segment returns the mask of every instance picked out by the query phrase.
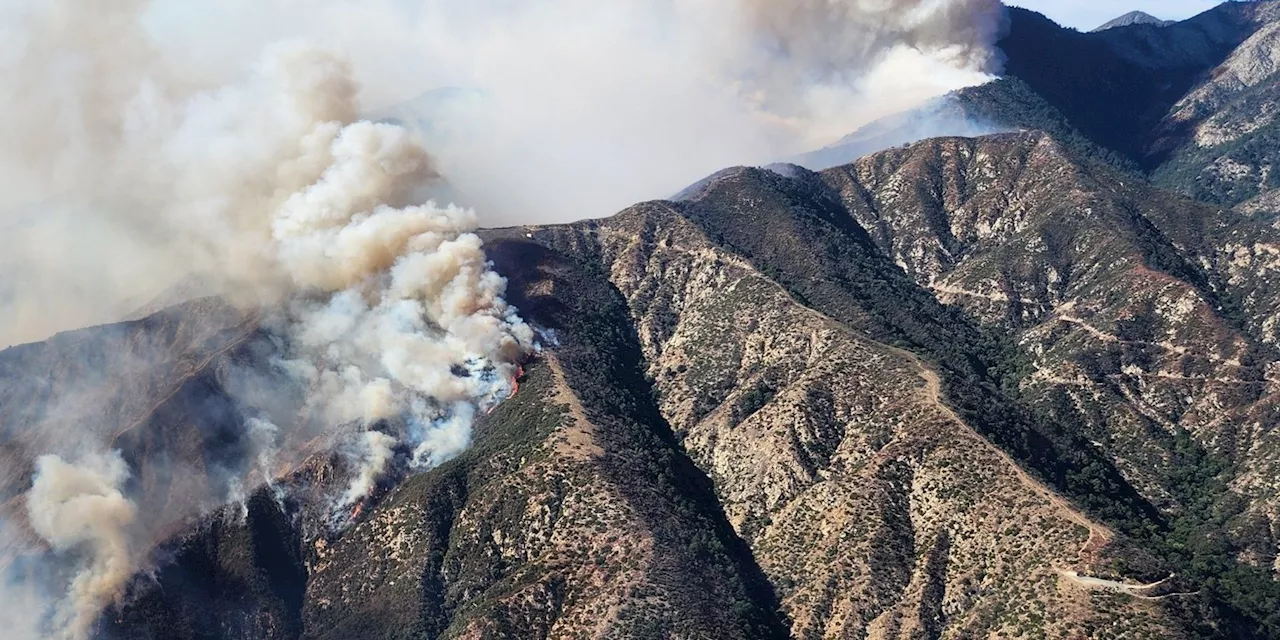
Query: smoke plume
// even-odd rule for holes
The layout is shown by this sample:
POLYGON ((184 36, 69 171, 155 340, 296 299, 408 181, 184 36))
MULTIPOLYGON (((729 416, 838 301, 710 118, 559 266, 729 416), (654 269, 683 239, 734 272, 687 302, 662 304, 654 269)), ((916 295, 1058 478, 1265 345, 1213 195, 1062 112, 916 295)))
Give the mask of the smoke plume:
MULTIPOLYGON (((482 0, 475 2, 426 2, 414 20, 377 30, 386 42, 402 44, 405 58, 425 60, 437 81, 415 98, 387 98, 393 105, 377 112, 432 132, 431 149, 440 157, 444 173, 472 203, 504 222, 546 222, 608 215, 639 200, 662 197, 724 166, 777 160, 827 145, 874 119, 908 109, 949 91, 987 81, 1002 63, 994 44, 1005 19, 999 0, 620 0, 608 3, 579 0, 522 3, 482 0)), ((317 17, 316 31, 327 31, 338 12, 332 18, 317 17)))
MULTIPOLYGON (((27 188, 11 224, 56 242, 82 219, 118 230, 147 272, 194 276, 208 289, 265 314, 264 325, 280 339, 283 356, 277 363, 305 393, 306 429, 316 429, 338 450, 356 450, 349 490, 333 499, 338 508, 364 497, 386 472, 399 446, 413 453, 406 464, 426 469, 456 454, 467 444, 474 409, 505 399, 518 362, 533 346, 533 333, 504 301, 505 280, 489 269, 471 211, 422 199, 424 190, 440 176, 420 137, 399 126, 360 120, 357 82, 344 58, 296 40, 270 47, 242 78, 219 86, 193 88, 171 80, 138 22, 141 2, 109 12, 96 3, 65 2, 28 7, 24 60, 8 62, 5 79, 12 87, 34 86, 34 102, 47 96, 50 105, 21 103, 20 125, 6 122, 5 176, 27 188), (48 210, 67 216, 68 224, 48 224, 48 210)), ((119 597, 155 541, 145 532, 133 532, 137 507, 122 491, 130 469, 117 453, 90 453, 70 463, 57 455, 41 456, 27 499, 30 527, 56 555, 78 561, 63 597, 30 612, 57 635, 78 640, 89 636, 102 608, 119 597)), ((280 428, 262 418, 249 418, 245 439, 252 450, 245 460, 219 460, 230 501, 273 479, 280 428)), ((198 495, 184 502, 170 495, 163 505, 169 522, 179 522, 216 506, 198 495)), ((60 276, 92 282, 95 268, 113 269, 114 247, 92 256, 99 264, 58 264, 60 276)), ((19 257, 17 273, 46 270, 56 251, 19 257)), ((168 283, 156 277, 130 291, 138 295, 168 283)), ((90 426, 84 433, 102 435, 97 450, 107 451, 107 433, 90 426)), ((22 290, 10 293, 18 306, 27 301, 22 290)))
POLYGON ((380 477, 384 474, 394 458, 394 447, 396 440, 390 436, 376 431, 365 431, 361 444, 363 450, 359 452, 360 460, 360 472, 353 480, 339 503, 340 506, 347 506, 355 503, 371 493, 380 477))
POLYGON ((993 124, 983 118, 972 116, 954 96, 948 95, 930 102, 910 111, 897 114, 872 122, 827 147, 792 158, 790 162, 815 171, 849 163, 859 158, 889 148, 935 137, 973 137, 1003 132, 1008 129, 993 124))
POLYGON ((127 466, 117 453, 86 456, 73 465, 54 455, 38 458, 32 489, 27 493, 27 508, 32 528, 55 552, 76 554, 80 560, 80 568, 55 611, 52 626, 57 636, 76 640, 89 637, 89 632, 100 610, 118 595, 135 570, 134 558, 127 532, 136 515, 135 505, 120 492, 129 474, 127 466))

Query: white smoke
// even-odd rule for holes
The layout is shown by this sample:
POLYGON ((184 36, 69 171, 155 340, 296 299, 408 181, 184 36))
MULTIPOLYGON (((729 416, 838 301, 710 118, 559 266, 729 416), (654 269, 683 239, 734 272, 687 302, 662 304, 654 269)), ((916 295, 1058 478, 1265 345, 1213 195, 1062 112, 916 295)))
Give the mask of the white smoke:
POLYGON ((849 163, 861 157, 886 149, 934 137, 975 137, 1008 131, 979 117, 971 116, 954 96, 944 96, 913 110, 893 115, 871 123, 841 139, 834 144, 790 159, 791 163, 816 171, 849 163))
MULTIPOLYGON (((423 3, 416 18, 377 30, 382 41, 402 45, 406 59, 424 60, 435 89, 461 87, 467 91, 430 91, 379 112, 444 135, 430 142, 450 180, 483 210, 508 222, 547 222, 608 215, 639 200, 662 197, 724 166, 772 161, 825 146, 871 120, 914 107, 948 91, 988 81, 1001 64, 994 43, 1004 18, 999 0, 646 0, 555 0, 533 3, 441 0, 423 3)), ((328 33, 327 19, 318 17, 311 28, 328 33)))
MULTIPOLYGON (((165 212, 169 220, 195 230, 206 262, 231 292, 269 296, 279 289, 303 294, 290 303, 280 328, 289 338, 294 357, 287 365, 311 388, 311 402, 336 426, 399 418, 411 425, 400 434, 419 460, 444 460, 459 449, 423 451, 439 438, 427 437, 447 425, 467 432, 472 407, 503 394, 521 356, 532 347, 533 333, 503 300, 506 281, 491 270, 474 229, 478 221, 472 211, 413 200, 437 175, 420 139, 399 126, 357 121, 354 83, 344 62, 303 44, 273 48, 248 83, 196 95, 176 107, 173 131, 160 146, 178 170, 172 181, 179 196, 165 212)), ((373 445, 353 483, 367 492, 386 469, 390 448, 384 433, 365 431, 364 443, 373 445)))
MULTIPOLYGON (((73 465, 56 456, 43 456, 37 460, 33 485, 26 498, 31 528, 57 552, 75 554, 80 558, 80 567, 65 596, 56 606, 52 623, 55 636, 77 640, 87 638, 100 610, 119 595, 135 569, 134 551, 130 544, 128 530, 137 515, 134 504, 122 494, 122 487, 129 475, 127 466, 117 452, 86 456, 73 465)), ((38 618, 40 611, 36 609, 28 613, 38 618)))
MULTIPOLYGON (((256 488, 258 483, 264 484, 271 493, 279 509, 284 513, 286 509, 284 502, 286 495, 284 487, 277 483, 276 472, 277 456, 279 452, 279 427, 269 421, 256 417, 251 417, 246 420, 246 427, 249 443, 255 455, 249 472, 258 474, 244 478, 233 476, 228 479, 228 491, 225 503, 239 505, 238 519, 240 523, 246 522, 249 514, 249 498, 248 489, 256 488), (246 481, 250 486, 246 488, 246 481)), ((233 512, 227 511, 228 516, 233 512)))
POLYGON ((797 131, 799 142, 808 147, 828 143, 877 117, 901 111, 950 90, 984 82, 1003 62, 994 45, 1003 27, 1003 6, 994 0, 715 0, 716 16, 741 15, 744 24, 725 64, 736 66, 735 77, 747 78, 747 86, 758 93, 763 110, 785 119, 797 131))
MULTIPOLYGON (((278 447, 279 427, 268 421, 260 418, 252 417, 247 420, 250 441, 257 454, 257 470, 260 479, 271 491, 279 508, 284 511, 284 490, 276 482, 276 458, 279 451, 278 447)), ((245 516, 247 518, 247 504, 245 516)))
POLYGON ((0 590, 0 625, 0 629, 4 629, 6 640, 45 640, 47 635, 43 625, 44 621, 40 614, 47 607, 48 597, 33 581, 19 582, 15 581, 3 584, 0 590))
POLYGON ((302 4, 289 0, 158 0, 149 17, 165 51, 199 77, 219 77, 223 61, 243 54, 245 40, 266 42, 283 34, 304 34, 347 51, 364 83, 365 105, 386 105, 374 114, 401 119, 429 133, 428 148, 440 158, 443 173, 491 222, 548 222, 607 215, 639 200, 665 196, 701 177, 729 165, 777 160, 824 146, 868 122, 910 108, 952 90, 987 81, 1002 63, 994 46, 1005 17, 999 0, 545 0, 537 3, 502 0, 370 0, 358 3, 336 0, 302 4), (223 34, 233 29, 238 37, 229 44, 223 34))
POLYGON ((394 457, 395 438, 377 431, 365 431, 360 443, 359 460, 359 472, 354 478, 339 502, 339 506, 349 506, 364 498, 372 492, 381 476, 386 472, 394 457))

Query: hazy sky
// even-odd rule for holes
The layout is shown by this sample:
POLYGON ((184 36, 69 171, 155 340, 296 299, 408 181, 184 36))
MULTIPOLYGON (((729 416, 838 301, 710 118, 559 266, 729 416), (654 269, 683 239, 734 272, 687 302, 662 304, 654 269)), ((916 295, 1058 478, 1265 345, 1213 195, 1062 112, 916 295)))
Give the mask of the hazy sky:
POLYGON ((1112 19, 1133 10, 1140 10, 1162 19, 1179 20, 1187 18, 1220 4, 1221 0, 1012 0, 1009 4, 1028 8, 1044 14, 1061 24, 1085 31, 1091 30, 1112 19))

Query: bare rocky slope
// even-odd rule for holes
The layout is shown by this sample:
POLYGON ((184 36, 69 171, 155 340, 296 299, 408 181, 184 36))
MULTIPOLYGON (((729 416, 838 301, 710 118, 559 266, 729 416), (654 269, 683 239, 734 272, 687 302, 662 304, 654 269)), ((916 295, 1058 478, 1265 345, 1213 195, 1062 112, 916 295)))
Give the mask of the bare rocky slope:
MULTIPOLYGON (((1272 617, 1277 524, 1272 486, 1276 392, 1274 228, 1158 191, 1100 164, 1078 161, 1048 135, 1025 134, 971 140, 935 139, 819 174, 744 169, 721 173, 668 209, 769 277, 805 306, 881 342, 890 342, 921 354, 940 370, 948 399, 962 419, 1097 517, 1138 538, 1168 559, 1170 548, 1198 547, 1203 557, 1173 559, 1191 564, 1231 557, 1227 589, 1241 593, 1241 606, 1272 617)), ((679 287, 668 293, 652 271, 684 273, 695 269, 636 249, 608 259, 615 283, 642 313, 639 325, 657 363, 676 345, 675 374, 656 364, 651 370, 673 425, 724 496, 742 492, 745 510, 735 523, 749 541, 776 519, 758 515, 774 499, 757 476, 733 481, 727 470, 744 467, 752 456, 733 451, 743 427, 798 392, 796 378, 762 362, 720 386, 747 391, 734 406, 700 407, 692 398, 717 400, 715 383, 681 393, 681 364, 696 372, 690 353, 732 358, 710 370, 736 370, 747 348, 723 342, 750 313, 745 307, 718 323, 709 344, 686 347, 678 324, 689 310, 679 287)), ((791 440, 799 466, 825 479, 803 436, 804 412, 779 410, 780 442, 791 440)), ((664 220, 609 234, 619 244, 675 225, 664 220)), ((734 289, 720 282, 714 295, 719 305, 734 289)), ((811 347, 785 359, 801 363, 811 347)), ((799 472, 781 476, 790 485, 799 472)))
POLYGON ((1280 125, 1275 118, 1280 106, 1280 77, 1277 73, 1280 53, 1280 10, 1273 6, 1260 28, 1241 44, 1220 64, 1210 71, 1196 87, 1171 108, 1161 124, 1157 145, 1177 145, 1155 176, 1160 183, 1179 186, 1201 199, 1233 205, 1252 200, 1253 208, 1277 213, 1262 197, 1280 186, 1280 178, 1273 175, 1280 151, 1280 125))
MULTIPOLYGON (((484 232, 489 256, 510 281, 509 296, 545 337, 515 396, 478 421, 473 447, 439 469, 385 483, 342 531, 327 527, 314 508, 348 472, 316 442, 294 443, 278 474, 290 497, 278 503, 266 489, 196 520, 164 520, 164 495, 179 490, 223 495, 214 474, 162 475, 176 457, 200 470, 245 437, 243 391, 227 388, 250 370, 268 387, 273 340, 257 318, 206 298, 131 323, 88 329, 0 353, 7 515, 18 523, 31 460, 61 388, 76 388, 80 412, 119 407, 104 420, 139 480, 128 491, 156 509, 155 573, 140 577, 101 621, 102 638, 956 638, 1120 638, 1280 637, 1278 598, 1280 368, 1275 320, 1280 302, 1280 233, 1253 218, 1172 195, 1076 153, 1046 133, 927 140, 816 174, 794 167, 726 169, 670 201, 643 203, 605 220, 484 232)), ((16 572, 36 543, 0 558, 16 572)), ((272 410, 290 412, 289 393, 272 410)))

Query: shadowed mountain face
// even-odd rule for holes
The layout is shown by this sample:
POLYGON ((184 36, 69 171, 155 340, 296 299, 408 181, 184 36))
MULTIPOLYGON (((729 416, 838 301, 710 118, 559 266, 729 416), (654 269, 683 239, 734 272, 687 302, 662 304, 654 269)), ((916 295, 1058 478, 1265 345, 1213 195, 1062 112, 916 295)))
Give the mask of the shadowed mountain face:
POLYGON ((1198 85, 1242 43, 1276 16, 1277 2, 1240 3, 1230 2, 1186 21, 1164 26, 1143 24, 1085 34, 1058 26, 1040 14, 1020 9, 1010 9, 1011 30, 998 46, 1008 55, 1006 75, 1020 79, 1066 116, 1076 128, 1100 145, 1148 165, 1161 162, 1163 157, 1151 157, 1154 134, 1171 108, 1198 85))
MULTIPOLYGON (((1151 170, 1165 161, 1171 145, 1180 144, 1182 132, 1173 132, 1165 120, 1175 106, 1209 80, 1211 71, 1275 19, 1279 3, 1271 0, 1253 3, 1230 2, 1186 21, 1161 26, 1142 22, 1085 33, 1060 26, 1039 13, 1010 6, 1007 33, 997 44, 1006 56, 1004 77, 991 85, 963 89, 921 110, 923 118, 943 105, 951 121, 960 119, 954 112, 959 109, 969 121, 995 129, 1006 127, 1046 130, 1064 139, 1069 134, 1079 136, 1127 161, 1151 170)), ((891 120, 871 124, 866 132, 888 139, 891 120)), ((911 123, 912 117, 900 114, 895 120, 911 123)))
MULTIPOLYGON (((605 220, 485 232, 487 255, 510 282, 508 296, 545 337, 515 396, 478 420, 471 449, 437 469, 383 485, 341 531, 324 525, 321 508, 350 472, 315 444, 289 443, 291 463, 275 470, 286 497, 258 489, 244 502, 165 524, 149 552, 157 571, 138 578, 100 621, 101 638, 720 638, 1114 637, 1279 637, 1280 489, 1278 314, 1280 301, 1280 233, 1256 219, 1184 199, 1082 156, 1046 133, 928 140, 815 174, 798 168, 730 169, 697 184, 676 201, 643 203, 605 220)), ((244 438, 246 415, 296 411, 288 397, 245 407, 245 370, 265 389, 290 388, 267 377, 279 348, 254 315, 205 299, 122 325, 88 329, 0 353, 8 515, 20 521, 32 456, 48 451, 42 430, 83 419, 120 448, 137 478, 126 490, 141 503, 161 505, 174 490, 227 495, 215 463, 244 438), (75 403, 55 402, 65 387, 76 390, 75 403)))
MULTIPOLYGON (((938 134, 971 135, 965 128, 983 127, 991 131, 1017 129, 1046 131, 1072 150, 1147 177, 1159 185, 1206 202, 1239 207, 1242 212, 1273 220, 1280 211, 1274 191, 1280 183, 1280 173, 1273 171, 1280 139, 1274 120, 1277 109, 1276 40, 1280 22, 1280 1, 1262 0, 1251 2, 1228 2, 1183 22, 1158 24, 1142 21, 1083 33, 1057 25, 1040 14, 1010 7, 1008 33, 998 44, 1007 57, 1004 77, 986 85, 960 90, 917 111, 881 121, 851 135, 849 140, 869 142, 886 141, 874 149, 938 134), (921 124, 952 129, 932 134, 921 124)), ((849 147, 852 153, 839 158, 847 163, 859 155, 860 148, 849 147)))

